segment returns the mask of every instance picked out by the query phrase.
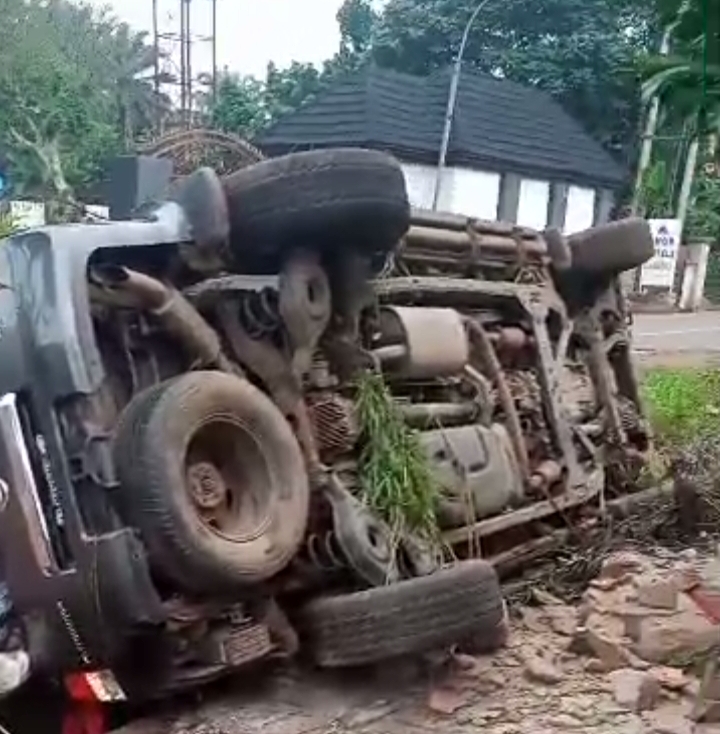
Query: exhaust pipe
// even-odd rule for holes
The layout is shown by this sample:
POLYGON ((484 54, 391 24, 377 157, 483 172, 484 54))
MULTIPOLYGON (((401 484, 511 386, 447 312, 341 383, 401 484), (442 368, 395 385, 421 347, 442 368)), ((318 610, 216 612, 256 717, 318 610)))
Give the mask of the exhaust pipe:
POLYGON ((172 336, 181 342, 190 355, 195 358, 199 366, 213 366, 224 372, 242 375, 242 371, 223 353, 219 336, 195 308, 183 296, 179 291, 146 274, 119 265, 103 265, 93 268, 91 276, 98 285, 111 292, 127 295, 134 306, 154 316, 172 336))

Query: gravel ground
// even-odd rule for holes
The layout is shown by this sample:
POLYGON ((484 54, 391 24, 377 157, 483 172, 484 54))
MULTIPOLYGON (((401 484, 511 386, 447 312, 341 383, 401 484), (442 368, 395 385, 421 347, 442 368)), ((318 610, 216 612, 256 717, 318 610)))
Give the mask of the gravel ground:
POLYGON ((693 685, 684 693, 664 689, 652 710, 636 713, 617 703, 613 673, 594 672, 588 659, 567 651, 571 637, 538 622, 537 615, 527 614, 513 621, 508 646, 493 656, 479 658, 460 656, 452 660, 390 663, 383 668, 345 673, 321 674, 295 670, 255 677, 261 684, 237 681, 228 689, 209 696, 199 706, 199 700, 150 728, 130 727, 125 734, 299 734, 521 734, 550 734, 557 732, 600 734, 720 734, 720 724, 693 725, 687 717, 692 706, 693 685), (541 659, 553 661, 549 667, 528 662, 541 659))

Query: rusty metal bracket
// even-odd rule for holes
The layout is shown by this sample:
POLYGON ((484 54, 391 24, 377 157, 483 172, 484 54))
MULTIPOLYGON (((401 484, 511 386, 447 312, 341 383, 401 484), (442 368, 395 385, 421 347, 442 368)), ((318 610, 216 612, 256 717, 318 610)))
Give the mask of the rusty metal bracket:
MULTIPOLYGON (((586 477, 579 464, 573 440, 573 435, 560 388, 560 379, 557 360, 553 350, 547 326, 547 318, 552 310, 558 310, 558 304, 553 298, 551 303, 547 298, 539 297, 534 298, 523 295, 519 299, 532 318, 532 326, 539 357, 537 366, 541 390, 549 421, 559 448, 563 455, 568 473, 568 483, 571 488, 581 486, 585 481, 586 477)), ((563 321, 567 319, 564 309, 559 311, 563 321)))
POLYGON ((319 474, 321 465, 316 441, 312 429, 307 407, 303 399, 301 381, 294 371, 290 360, 279 349, 269 342, 253 339, 248 334, 243 327, 238 316, 238 304, 234 301, 227 301, 217 305, 217 315, 237 360, 262 379, 276 404, 289 420, 295 432, 304 455, 311 481, 319 474))
POLYGON ((607 354, 601 328, 595 315, 590 311, 585 310, 576 320, 577 331, 587 343, 589 348, 588 366, 597 391, 598 406, 604 410, 606 427, 609 434, 608 439, 610 446, 623 446, 627 444, 627 438, 613 393, 610 377, 611 367, 607 354))
POLYGON ((292 359, 292 368, 299 380, 310 370, 313 352, 320 338, 329 324, 332 310, 332 301, 330 284, 316 254, 299 251, 291 256, 284 266, 279 280, 279 312, 284 324, 293 354, 292 359))
POLYGON ((527 265, 528 259, 528 254, 526 244, 522 236, 522 231, 516 227, 512 228, 511 236, 517 247, 517 259, 518 267, 522 270, 527 265))
POLYGON ((119 481, 116 475, 111 446, 112 434, 107 432, 96 429, 86 424, 85 428, 88 432, 84 440, 84 448, 70 457, 70 466, 73 470, 70 477, 73 482, 80 481, 88 478, 98 486, 108 490, 116 489, 119 485, 119 481))
POLYGON ((390 528, 365 505, 348 491, 336 473, 327 471, 322 489, 332 509, 334 533, 335 538, 344 556, 351 567, 365 582, 375 586, 379 586, 399 580, 399 572, 396 553, 390 528))

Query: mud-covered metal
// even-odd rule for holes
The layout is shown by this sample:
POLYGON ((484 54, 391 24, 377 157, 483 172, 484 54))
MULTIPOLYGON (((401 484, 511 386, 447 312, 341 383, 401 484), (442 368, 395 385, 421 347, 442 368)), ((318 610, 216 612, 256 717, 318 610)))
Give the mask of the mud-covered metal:
POLYGON ((462 319, 459 313, 453 309, 396 307, 383 307, 380 316, 382 336, 390 345, 402 347, 394 352, 387 352, 389 367, 400 376, 412 379, 436 378, 458 374, 469 361, 469 346, 462 319))

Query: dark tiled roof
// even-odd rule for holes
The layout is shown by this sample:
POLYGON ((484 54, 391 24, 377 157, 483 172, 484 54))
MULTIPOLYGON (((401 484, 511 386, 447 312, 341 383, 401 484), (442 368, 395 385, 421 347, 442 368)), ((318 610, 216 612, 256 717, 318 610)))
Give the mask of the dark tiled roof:
MULTIPOLYGON (((599 186, 615 187, 623 181, 626 173, 593 138, 548 95, 540 90, 475 72, 465 66, 462 73, 448 158, 449 165, 463 165, 599 186)), ((269 154, 332 146, 363 146, 391 151, 409 161, 435 163, 439 152, 450 80, 450 70, 444 70, 427 77, 418 77, 372 67, 332 86, 302 108, 278 121, 257 142, 269 154)))

